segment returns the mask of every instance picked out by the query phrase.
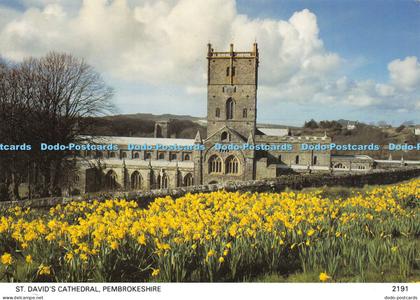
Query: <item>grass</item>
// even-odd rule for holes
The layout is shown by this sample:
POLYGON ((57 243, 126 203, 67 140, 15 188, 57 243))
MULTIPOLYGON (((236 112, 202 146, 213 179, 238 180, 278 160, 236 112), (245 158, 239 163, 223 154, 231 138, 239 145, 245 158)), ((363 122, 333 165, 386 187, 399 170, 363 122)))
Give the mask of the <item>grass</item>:
MULTIPOLYGON (((375 283, 380 282, 380 283, 391 282, 418 282, 420 279, 420 270, 416 270, 407 278, 405 278, 398 273, 392 270, 387 271, 389 272, 378 273, 374 271, 367 271, 363 276, 359 274, 345 274, 331 279, 330 282, 346 283, 369 282, 375 283)), ((277 283, 311 283, 309 282, 318 283, 319 281, 319 276, 320 272, 294 273, 289 275, 285 275, 274 273, 261 275, 250 281, 252 282, 277 283)))
MULTIPOLYGON (((198 195, 189 195, 179 206, 171 199, 159 199, 147 210, 131 207, 125 202, 115 202, 91 204, 83 203, 74 203, 68 207, 55 208, 48 213, 37 210, 25 217, 18 209, 16 218, 39 218, 39 222, 51 228, 46 232, 36 229, 40 238, 25 247, 16 242, 11 234, 0 234, 0 253, 12 252, 16 262, 8 268, 16 273, 1 277, 8 270, 0 265, 0 280, 31 281, 64 281, 69 282, 102 281, 184 281, 291 282, 320 282, 320 272, 328 273, 328 282, 414 282, 420 280, 420 245, 419 198, 418 179, 403 186, 393 185, 389 188, 374 186, 359 188, 334 187, 310 188, 284 195, 278 194, 261 194, 255 195, 221 192, 198 195), (200 234, 199 239, 173 241, 185 237, 178 234, 177 224, 189 225, 188 229, 200 234), (218 232, 225 232, 229 234, 210 236, 208 224, 222 224, 218 232), (52 266, 51 276, 39 276, 38 271, 41 264, 52 266), (104 234, 91 234, 101 226, 112 229, 104 234), (25 265, 24 257, 28 254, 33 256, 35 264, 25 265), (285 222, 298 218, 302 221, 286 228, 285 222), (283 221, 272 226, 268 220, 275 217, 283 221), (157 232, 166 227, 170 235, 161 235, 157 232), (78 237, 77 243, 68 242, 76 233, 78 237), (66 226, 66 237, 61 235, 61 226, 66 226), (250 230, 238 235, 238 227, 250 230), (226 212, 233 221, 225 222, 226 212), (196 213, 196 222, 189 222, 196 213), (66 257, 67 253, 73 254, 69 261, 66 257), (189 217, 177 219, 180 214, 189 217), (137 242, 143 233, 143 242, 137 242), (99 246, 92 242, 93 236, 99 246), (318 216, 322 216, 321 220, 314 220, 318 216), (257 225, 254 233, 252 224, 257 225), (117 242, 115 248, 111 242, 117 242), (197 222, 202 226, 197 229, 197 222)), ((17 228, 30 230, 33 225, 20 222, 17 228)))

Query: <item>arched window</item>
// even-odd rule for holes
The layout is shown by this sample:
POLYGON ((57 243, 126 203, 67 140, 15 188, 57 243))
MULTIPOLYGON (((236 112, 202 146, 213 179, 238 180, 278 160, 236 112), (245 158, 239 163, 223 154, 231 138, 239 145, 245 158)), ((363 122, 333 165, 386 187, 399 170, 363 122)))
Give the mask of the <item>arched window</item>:
POLYGON ((224 131, 223 133, 222 131, 221 137, 221 141, 230 141, 230 134, 228 132, 224 131))
POLYGON ((115 152, 110 152, 109 157, 111 158, 115 158, 115 152))
POLYGON ((343 169, 346 167, 341 163, 337 163, 334 167, 334 168, 343 169))
POLYGON ((192 186, 193 184, 193 177, 191 173, 189 173, 185 175, 184 180, 184 186, 192 186))
POLYGON ((317 156, 314 156, 313 159, 313 165, 317 165, 317 156))
POLYGON ((108 171, 105 177, 106 189, 109 190, 116 190, 117 188, 117 177, 116 173, 112 170, 108 171))
POLYGON ((282 155, 279 155, 278 158, 278 160, 281 164, 282 160, 282 155))
POLYGON ((298 154, 295 158, 295 164, 299 164, 299 156, 298 154))
POLYGON ((163 160, 165 157, 164 153, 163 152, 159 152, 158 157, 159 160, 163 160))
POLYGON ((226 119, 229 119, 227 120, 233 119, 234 113, 234 102, 232 98, 229 98, 226 102, 226 119))
POLYGON ((221 173, 222 171, 222 161, 220 157, 216 155, 214 155, 210 157, 208 163, 209 173, 221 173))
POLYGON ((234 156, 229 156, 226 160, 226 174, 238 174, 239 172, 239 163, 238 159, 234 156))
POLYGON ((172 153, 171 152, 170 157, 171 162, 173 160, 177 160, 177 154, 176 153, 172 153))
POLYGON ((218 119, 220 116, 220 108, 216 108, 215 113, 215 115, 218 119))
POLYGON ((243 109, 243 118, 247 118, 247 109, 245 109, 247 108, 243 109))
POLYGON ((131 188, 132 190, 136 190, 141 189, 141 179, 140 175, 138 171, 136 171, 132 173, 131 178, 131 188))
POLYGON ((191 160, 190 159, 190 155, 189 154, 185 154, 184 156, 184 160, 187 161, 191 160))
POLYGON ((140 157, 139 153, 137 152, 134 153, 134 158, 137 159, 140 157))
POLYGON ((161 189, 167 189, 168 187, 168 178, 166 174, 161 175, 163 176, 159 175, 158 176, 157 180, 158 188, 161 189))

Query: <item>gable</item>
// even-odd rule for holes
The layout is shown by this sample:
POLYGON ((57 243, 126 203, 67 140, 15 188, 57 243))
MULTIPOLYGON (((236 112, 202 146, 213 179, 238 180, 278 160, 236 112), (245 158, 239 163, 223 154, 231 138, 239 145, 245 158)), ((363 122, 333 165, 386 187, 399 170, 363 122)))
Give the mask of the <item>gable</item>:
POLYGON ((211 142, 218 143, 222 142, 231 143, 242 143, 246 142, 246 139, 239 134, 239 133, 232 129, 226 126, 225 126, 215 132, 208 137, 206 138, 205 142, 211 142))

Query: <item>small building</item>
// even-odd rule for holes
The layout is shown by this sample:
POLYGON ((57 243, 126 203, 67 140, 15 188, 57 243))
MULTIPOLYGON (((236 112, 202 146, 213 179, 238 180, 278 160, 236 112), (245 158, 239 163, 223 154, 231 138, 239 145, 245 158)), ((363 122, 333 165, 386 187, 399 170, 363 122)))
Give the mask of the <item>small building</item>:
POLYGON ((349 121, 346 126, 347 131, 348 130, 352 130, 356 129, 357 123, 358 122, 353 121, 349 121))

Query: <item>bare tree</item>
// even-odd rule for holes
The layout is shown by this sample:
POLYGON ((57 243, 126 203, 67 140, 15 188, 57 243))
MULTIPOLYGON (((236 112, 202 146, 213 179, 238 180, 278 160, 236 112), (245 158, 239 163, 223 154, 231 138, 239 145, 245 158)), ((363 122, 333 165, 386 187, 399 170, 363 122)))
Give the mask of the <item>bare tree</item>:
POLYGON ((94 116, 105 114, 113 110, 113 106, 110 100, 113 95, 112 89, 108 87, 99 74, 83 60, 70 55, 52 52, 41 58, 26 58, 22 63, 12 67, 3 66, 0 70, 0 128, 0 138, 8 143, 25 144, 32 144, 32 150, 28 152, 16 151, 1 156, 1 166, 8 166, 3 183, 14 186, 13 198, 17 198, 17 187, 23 177, 33 178, 32 183, 39 187, 37 193, 41 196, 56 195, 60 194, 59 183, 64 170, 72 164, 68 159, 69 152, 62 151, 40 151, 40 143, 57 144, 77 143, 81 141, 81 132, 84 132, 88 124, 84 121, 85 117, 94 116), (12 164, 17 164, 18 168, 14 168, 12 164))

